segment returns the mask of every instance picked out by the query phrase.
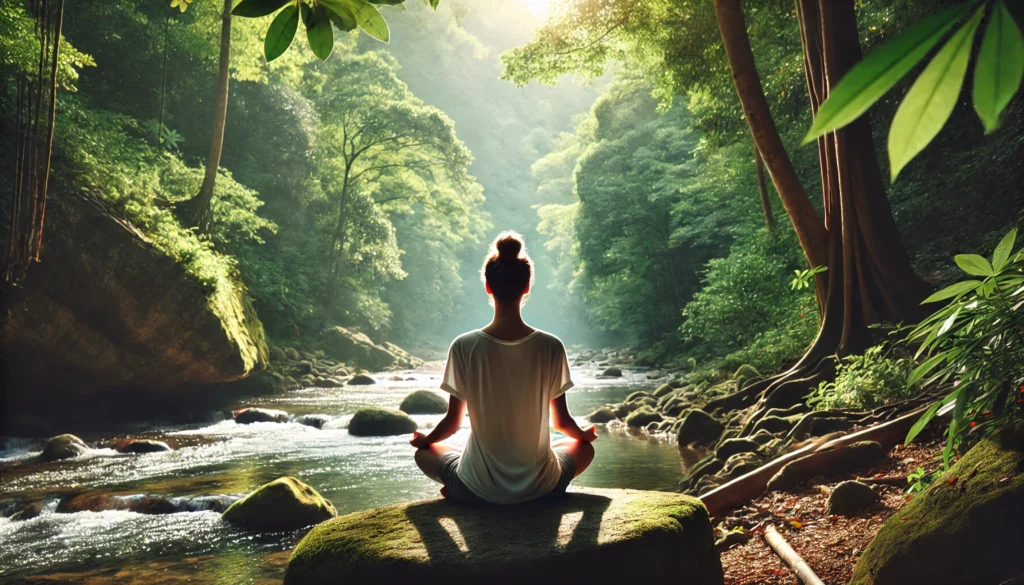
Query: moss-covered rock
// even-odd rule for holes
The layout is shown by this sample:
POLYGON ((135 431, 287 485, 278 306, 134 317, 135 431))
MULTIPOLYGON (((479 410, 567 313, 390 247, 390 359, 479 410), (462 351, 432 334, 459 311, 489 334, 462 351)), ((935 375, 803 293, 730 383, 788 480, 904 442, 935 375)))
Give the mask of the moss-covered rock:
POLYGON ((653 396, 656 398, 660 398, 667 395, 671 393, 675 390, 671 385, 666 383, 659 386, 653 391, 653 396))
POLYGON ((627 415, 624 421, 628 426, 636 428, 645 427, 651 423, 657 423, 663 420, 662 415, 649 406, 644 405, 627 415))
POLYGON ((787 432, 792 428, 796 421, 776 416, 766 416, 755 424, 754 429, 755 433, 763 429, 771 433, 778 433, 787 432))
POLYGON ((170 451, 171 447, 166 442, 154 440, 142 439, 133 439, 122 445, 118 446, 116 450, 121 453, 141 454, 170 451))
POLYGON ((372 385, 377 383, 372 377, 364 374, 359 374, 352 377, 348 382, 349 385, 372 385))
POLYGON ((223 514, 223 519, 234 524, 253 530, 268 531, 282 531, 293 530, 325 521, 338 515, 332 503, 324 498, 313 488, 293 477, 282 477, 260 487, 249 495, 231 505, 223 514))
POLYGON ((723 584, 723 573, 705 508, 698 500, 677 494, 644 491, 587 489, 573 492, 558 501, 502 507, 468 508, 439 499, 391 506, 343 516, 313 528, 294 549, 285 574, 285 585, 314 585, 344 583, 441 583, 452 585, 555 583, 628 583, 712 585, 723 584))
POLYGON ((349 423, 349 434, 357 436, 384 436, 404 434, 412 434, 417 428, 417 424, 404 412, 397 410, 378 407, 365 407, 358 410, 353 416, 349 423))
POLYGON ((723 478, 730 480, 743 475, 760 467, 764 462, 764 457, 757 453, 753 452, 744 452, 734 454, 726 460, 723 470, 718 474, 723 478))
POLYGON ((1016 429, 983 440, 972 448, 927 490, 905 505, 884 524, 858 561, 850 585, 883 585, 913 583, 998 585, 1024 573, 1024 558, 1020 528, 1024 521, 1024 423, 1019 423, 1016 429))
POLYGON ((602 371, 601 375, 611 377, 622 377, 622 370, 618 367, 609 367, 602 371))
POLYGON ((448 401, 441 396, 434 392, 423 390, 419 390, 411 393, 404 398, 399 408, 402 411, 409 414, 443 414, 447 412, 448 405, 448 401))
POLYGON ((832 489, 827 500, 826 513, 831 515, 835 514, 846 515, 856 512, 880 500, 880 496, 868 485, 858 481, 845 481, 840 483, 832 489))
POLYGON ((638 405, 627 403, 626 402, 611 406, 616 416, 616 418, 623 419, 631 412, 636 409, 638 405))
POLYGON ((628 395, 624 402, 630 403, 634 403, 639 402, 643 399, 651 397, 651 393, 644 391, 635 391, 628 395))
POLYGON ((738 453, 755 452, 759 449, 760 444, 752 439, 748 438, 728 438, 721 442, 715 450, 716 457, 722 460, 727 460, 733 455, 738 453))
POLYGON ((340 362, 353 363, 368 370, 377 371, 396 366, 400 358, 385 347, 376 344, 366 335, 353 329, 347 329, 343 327, 330 327, 322 333, 320 341, 321 346, 328 356, 340 362))
POLYGON ((54 461, 76 457, 89 451, 88 447, 81 439, 74 435, 70 434, 63 434, 52 438, 48 441, 43 450, 40 457, 42 461, 54 461))
POLYGON ((280 423, 287 422, 289 418, 289 414, 281 410, 257 408, 246 408, 235 412, 233 417, 235 422, 239 424, 249 424, 261 422, 271 422, 280 423))
POLYGON ((683 416, 677 435, 677 442, 681 445, 686 445, 692 443, 709 443, 717 441, 725 427, 707 413, 699 409, 692 409, 683 416))
POLYGON ((607 423, 617 418, 615 412, 608 406, 598 408, 587 416, 589 422, 597 424, 607 423))

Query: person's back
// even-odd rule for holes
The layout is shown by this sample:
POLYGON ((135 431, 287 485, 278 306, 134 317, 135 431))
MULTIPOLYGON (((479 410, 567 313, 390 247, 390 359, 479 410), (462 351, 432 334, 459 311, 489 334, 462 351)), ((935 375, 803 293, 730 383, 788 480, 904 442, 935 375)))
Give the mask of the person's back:
POLYGON ((572 385, 566 351, 558 337, 527 326, 520 316, 520 306, 532 282, 532 267, 519 235, 509 231, 497 237, 483 269, 487 292, 492 298, 495 310, 494 320, 482 329, 461 335, 451 345, 441 388, 451 394, 448 413, 429 435, 415 434, 411 444, 417 448, 416 461, 425 474, 444 485, 442 492, 449 498, 469 503, 513 504, 564 493, 571 479, 587 468, 593 458, 594 429, 581 430, 569 414, 564 394, 572 385), (452 447, 439 443, 457 431, 468 408, 472 432, 462 455, 452 447), (550 439, 549 411, 552 425, 568 437, 552 446, 550 439))

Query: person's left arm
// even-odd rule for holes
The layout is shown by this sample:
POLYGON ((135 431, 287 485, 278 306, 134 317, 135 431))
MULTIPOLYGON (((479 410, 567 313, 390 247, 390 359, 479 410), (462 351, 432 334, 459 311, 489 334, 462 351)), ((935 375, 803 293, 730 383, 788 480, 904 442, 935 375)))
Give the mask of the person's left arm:
POLYGON ((429 434, 425 435, 415 431, 410 444, 416 448, 422 448, 442 441, 453 435, 461 428, 466 409, 466 405, 464 401, 454 396, 450 396, 448 408, 446 415, 434 428, 429 434))

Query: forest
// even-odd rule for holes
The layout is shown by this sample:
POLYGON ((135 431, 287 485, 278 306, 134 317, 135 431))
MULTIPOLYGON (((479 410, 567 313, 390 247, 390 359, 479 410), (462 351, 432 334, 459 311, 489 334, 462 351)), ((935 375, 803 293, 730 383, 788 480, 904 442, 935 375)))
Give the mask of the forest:
MULTIPOLYGON (((641 503, 611 498, 595 533, 560 543, 565 578, 670 580, 684 572, 696 583, 1018 583, 1024 576, 1014 522, 1023 519, 1024 291, 1024 99, 1024 2, 1017 0, 129 0, 118 3, 0 0, 0 232, 4 263, 0 323, 0 582, 179 583, 319 583, 339 561, 332 528, 371 509, 400 506, 426 550, 401 579, 513 571, 489 559, 487 522, 521 522, 524 532, 547 525, 543 514, 450 512, 472 554, 450 567, 408 502, 437 493, 397 437, 436 426, 447 409, 437 386, 452 339, 492 318, 480 267, 496 233, 522 233, 536 273, 521 313, 526 322, 563 340, 576 388, 566 396, 574 415, 600 428, 593 468, 572 484, 585 492, 629 488, 641 503), (683 513, 686 554, 663 567, 666 552, 600 554, 606 534, 668 506, 666 492, 697 511, 683 513), (256 515, 294 518, 251 539, 237 507, 284 479, 297 503, 256 515), (847 514, 836 496, 859 491, 868 501, 847 514)), ((404 543, 377 541, 396 527, 374 524, 349 545, 376 551, 412 550, 404 543)), ((364 554, 346 570, 390 578, 394 558, 364 554)), ((523 544, 515 581, 538 578, 546 556, 523 544)), ((638 529, 633 546, 661 538, 638 529)))

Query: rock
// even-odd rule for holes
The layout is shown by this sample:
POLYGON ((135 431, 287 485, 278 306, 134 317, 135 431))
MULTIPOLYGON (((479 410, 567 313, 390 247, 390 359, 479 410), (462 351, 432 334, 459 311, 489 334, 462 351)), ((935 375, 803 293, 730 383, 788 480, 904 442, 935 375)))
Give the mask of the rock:
POLYGON ((645 398, 649 398, 652 396, 649 392, 643 391, 637 391, 628 395, 624 402, 631 403, 638 402, 645 398))
POLYGON ((179 511, 177 506, 167 497, 142 494, 132 495, 114 495, 100 491, 91 491, 66 497, 59 502, 56 511, 60 513, 94 512, 105 511, 127 511, 155 515, 171 514, 179 511))
POLYGON ((609 367, 602 371, 601 375, 611 377, 622 377, 622 370, 617 367, 609 367))
POLYGON ((280 410, 257 408, 245 408, 235 412, 233 417, 235 422, 239 424, 248 424, 262 422, 269 422, 282 423, 288 421, 289 415, 285 412, 280 410))
POLYGON ((917 495, 886 521, 859 559, 854 570, 851 585, 884 585, 908 583, 997 585, 1024 574, 1024 557, 1021 553, 1020 527, 1024 522, 1024 423, 1018 422, 1015 426, 980 441, 934 482, 933 487, 917 495))
POLYGON ((726 461, 723 469, 719 475, 724 478, 730 480, 748 473, 761 466, 764 462, 764 458, 757 453, 751 452, 735 453, 726 461))
POLYGON ((886 456, 886 451, 878 442, 870 441, 861 441, 841 448, 841 452, 836 453, 834 457, 827 451, 821 451, 808 456, 822 459, 822 463, 810 466, 798 459, 783 466, 768 482, 767 488, 769 492, 786 490, 819 475, 834 475, 853 471, 869 466, 886 456))
POLYGON ((656 370, 646 374, 646 378, 649 380, 653 380, 658 379, 664 377, 664 374, 660 371, 656 370))
POLYGON ((844 481, 834 487, 828 497, 826 513, 830 515, 835 514, 848 515, 881 500, 879 496, 869 485, 856 481, 844 481))
POLYGON ((401 376, 395 375, 387 377, 387 380, 390 381, 400 382, 404 380, 401 376))
POLYGON ((607 407, 600 407, 587 416, 589 422, 597 424, 607 423, 617 418, 615 413, 611 408, 607 407))
POLYGON ((29 520, 38 517, 42 512, 45 506, 45 501, 41 500, 37 500, 26 504, 19 510, 10 516, 11 520, 16 521, 29 520))
POLYGON ((326 377, 317 378, 314 382, 314 387, 327 388, 334 388, 343 387, 344 383, 338 380, 331 378, 326 377))
POLYGON ((321 336, 320 343, 327 355, 340 362, 353 362, 362 368, 373 371, 383 370, 394 366, 400 358, 384 347, 377 345, 365 334, 344 327, 334 326, 325 330, 321 336))
POLYGON ((624 419, 627 415, 638 407, 638 405, 631 404, 627 403, 620 403, 612 407, 614 411, 616 418, 620 419, 624 419))
POLYGON ((442 583, 449 585, 556 583, 682 583, 689 585, 722 585, 724 576, 705 508, 697 499, 671 493, 624 490, 576 489, 555 502, 473 508, 456 505, 441 499, 394 505, 340 517, 313 528, 295 548, 285 573, 284 585, 321 585, 343 583, 442 583))
POLYGON ((306 415, 301 415, 295 418, 294 422, 307 426, 319 429, 322 429, 333 418, 323 414, 304 414, 306 415))
POLYGON ((316 524, 335 517, 337 513, 332 503, 324 498, 314 489, 294 477, 282 477, 260 487, 249 495, 231 505, 223 514, 224 520, 248 529, 263 531, 289 531, 316 524))
POLYGON ((300 361, 301 357, 297 350, 291 347, 287 347, 283 349, 283 351, 287 358, 292 361, 300 361))
POLYGON ((678 417, 693 406, 690 401, 679 395, 674 395, 670 399, 660 406, 660 410, 666 415, 671 416, 678 417))
POLYGON ((753 429, 755 433, 762 429, 774 434, 779 433, 788 432, 796 422, 787 419, 775 416, 766 416, 756 423, 753 429))
POLYGON ((166 451, 170 451, 171 447, 165 442, 153 440, 141 439, 134 439, 119 447, 116 450, 121 453, 130 453, 139 454, 161 452, 166 451))
POLYGON ((755 452, 760 448, 760 443, 748 438, 730 438, 721 442, 718 446, 715 452, 716 457, 722 460, 727 460, 733 455, 738 453, 755 452))
POLYGON ((341 365, 336 368, 334 372, 334 376, 341 377, 348 377, 350 374, 344 365, 341 365))
POLYGON ((89 448, 81 439, 74 435, 68 434, 62 434, 50 439, 45 446, 40 456, 42 461, 48 462, 66 459, 76 457, 88 452, 89 448))
POLYGON ((273 346, 275 347, 269 347, 269 355, 270 363, 275 364, 282 362, 286 359, 286 355, 284 351, 279 347, 273 346))
POLYGON ((663 419, 662 415, 649 406, 644 405, 627 415, 624 421, 629 427, 646 427, 648 424, 661 422, 663 419))
POLYGON ((725 427, 701 409, 692 409, 683 416, 677 437, 677 442, 681 445, 686 445, 692 443, 709 443, 717 441, 725 427))
POLYGON ((402 411, 408 414, 443 414, 447 412, 448 406, 448 401, 437 393, 425 390, 420 390, 411 393, 404 398, 399 408, 402 411))
POLYGON ((724 468, 725 463, 712 455, 705 458, 700 461, 691 468, 686 479, 680 485, 692 486, 703 477, 716 474, 724 468))
POLYGON ((376 384, 376 381, 371 377, 367 375, 363 374, 358 374, 349 379, 348 384, 351 385, 369 385, 376 384))
POLYGON ((299 381, 302 387, 314 387, 316 382, 314 377, 310 374, 301 377, 299 381))
POLYGON ((75 408, 72 401, 88 406, 126 389, 145 389, 146 399, 132 402, 158 410, 165 404, 148 396, 177 398, 182 389, 238 380, 266 369, 269 357, 263 330, 242 284, 231 276, 206 283, 128 222, 110 211, 107 205, 77 187, 68 192, 55 184, 47 201, 43 262, 32 263, 17 296, 5 299, 5 321, 0 330, 0 352, 3 356, 7 412, 40 410, 58 403, 65 409, 75 408))
POLYGON ((307 361, 300 361, 294 368, 296 372, 302 375, 312 374, 314 370, 313 362, 307 361))
POLYGON ((349 434, 357 436, 384 436, 404 434, 412 434, 417 428, 417 424, 402 411, 377 407, 365 407, 356 411, 349 423, 349 434))

